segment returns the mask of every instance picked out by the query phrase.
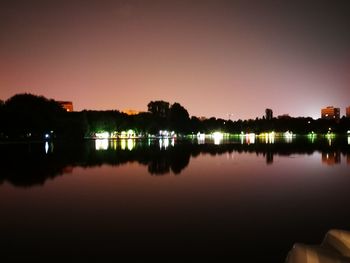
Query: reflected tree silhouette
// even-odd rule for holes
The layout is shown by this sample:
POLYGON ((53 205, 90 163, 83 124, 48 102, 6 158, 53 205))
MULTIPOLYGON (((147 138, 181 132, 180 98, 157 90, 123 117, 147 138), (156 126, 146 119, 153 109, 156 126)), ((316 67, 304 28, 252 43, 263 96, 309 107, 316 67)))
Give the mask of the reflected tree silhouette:
POLYGON ((321 140, 319 143, 307 143, 303 140, 290 144, 281 143, 269 144, 249 144, 228 143, 219 145, 209 144, 198 144, 187 141, 180 141, 166 148, 160 148, 156 140, 149 144, 143 141, 137 142, 135 148, 131 150, 122 150, 119 148, 109 148, 106 150, 96 150, 93 140, 75 144, 59 143, 50 144, 49 149, 45 149, 45 145, 41 143, 0 144, 0 157, 2 161, 2 168, 0 176, 0 184, 7 182, 15 186, 24 187, 28 187, 38 185, 42 185, 48 180, 65 174, 76 167, 94 167, 104 165, 118 166, 123 165, 129 162, 137 162, 142 165, 146 166, 150 175, 165 175, 170 174, 179 175, 189 165, 191 158, 195 158, 202 154, 218 155, 235 152, 239 154, 242 153, 253 153, 266 159, 266 164, 273 165, 274 155, 287 156, 294 154, 303 154, 310 155, 316 151, 322 153, 322 160, 324 163, 329 162, 335 158, 329 153, 337 153, 337 162, 331 163, 339 163, 339 157, 342 153, 350 157, 350 150, 349 145, 345 144, 341 141, 335 141, 331 146, 321 140))

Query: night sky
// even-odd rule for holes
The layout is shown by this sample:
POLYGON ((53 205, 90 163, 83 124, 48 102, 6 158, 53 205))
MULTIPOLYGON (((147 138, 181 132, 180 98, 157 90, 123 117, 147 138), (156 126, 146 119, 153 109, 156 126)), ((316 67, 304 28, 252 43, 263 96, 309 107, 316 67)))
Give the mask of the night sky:
POLYGON ((190 115, 239 119, 262 117, 266 108, 272 108, 275 115, 308 116, 320 118, 320 107, 332 105, 341 107, 341 115, 345 115, 345 107, 350 105, 350 7, 335 1, 292 1, 288 4, 284 1, 169 1, 140 0, 136 1, 62 1, 22 1, 1 1, 0 10, 0 99, 5 100, 17 93, 27 92, 59 100, 72 100, 76 110, 91 109, 130 109, 145 110, 149 101, 162 99, 171 103, 179 102, 189 111, 190 115))

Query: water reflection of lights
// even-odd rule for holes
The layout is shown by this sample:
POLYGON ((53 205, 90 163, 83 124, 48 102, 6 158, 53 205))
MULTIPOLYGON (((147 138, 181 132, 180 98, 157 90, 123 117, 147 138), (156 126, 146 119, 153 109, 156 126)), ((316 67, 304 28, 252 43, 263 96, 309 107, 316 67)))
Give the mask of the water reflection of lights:
POLYGON ((275 140, 275 134, 276 133, 272 132, 268 134, 268 143, 273 144, 274 144, 275 140))
POLYGON ((310 143, 314 143, 316 136, 316 135, 313 131, 307 135, 307 138, 312 142, 310 143))
POLYGON ((287 131, 287 132, 284 133, 283 136, 285 142, 288 143, 292 143, 293 139, 294 136, 292 132, 287 131))
POLYGON ((246 137, 246 143, 249 144, 254 144, 255 142, 255 133, 249 133, 251 134, 247 134, 246 137))
POLYGON ((108 148, 108 143, 109 145, 108 139, 96 139, 95 142, 95 149, 98 150, 107 150, 108 148))
POLYGON ((212 134, 212 138, 214 139, 214 143, 215 145, 219 145, 221 142, 223 138, 223 133, 219 132, 215 132, 213 133, 212 134))
POLYGON ((335 137, 334 134, 330 133, 327 133, 326 136, 329 146, 332 146, 332 139, 335 137))
POLYGON ((111 143, 113 150, 116 150, 117 148, 117 141, 115 138, 111 143))
POLYGON ((255 142, 256 134, 254 133, 250 133, 244 134, 243 132, 239 135, 240 139, 240 143, 242 144, 246 143, 247 144, 254 144, 255 142))
POLYGON ((197 140, 199 144, 204 144, 205 140, 205 134, 203 133, 198 132, 197 135, 197 140))
POLYGON ((197 140, 198 144, 204 144, 205 142, 205 134, 203 133, 198 132, 197 135, 197 140))
POLYGON ((121 149, 124 150, 126 149, 126 140, 125 139, 121 139, 120 141, 121 145, 121 149))
POLYGON ((129 151, 133 150, 135 146, 136 142, 135 144, 135 140, 131 139, 128 139, 127 142, 127 147, 129 151))
POLYGON ((347 141, 348 141, 348 145, 350 145, 350 136, 348 136, 347 141))
POLYGON ((243 144, 244 144, 244 135, 242 134, 240 134, 240 143, 243 144))
POLYGON ((214 138, 214 144, 216 145, 220 145, 222 140, 223 139, 218 138, 214 138))
POLYGON ((163 138, 165 139, 159 139, 159 145, 160 149, 165 148, 163 149, 167 149, 169 145, 169 139, 167 138, 163 138))
POLYGON ((328 139, 327 137, 329 146, 333 145, 332 144, 332 140, 329 136, 328 139))
POLYGON ((45 152, 47 155, 49 148, 49 143, 47 142, 45 142, 45 152))
POLYGON ((259 138, 261 138, 265 139, 265 143, 268 144, 274 144, 275 140, 275 132, 271 132, 269 133, 263 133, 259 135, 259 138))

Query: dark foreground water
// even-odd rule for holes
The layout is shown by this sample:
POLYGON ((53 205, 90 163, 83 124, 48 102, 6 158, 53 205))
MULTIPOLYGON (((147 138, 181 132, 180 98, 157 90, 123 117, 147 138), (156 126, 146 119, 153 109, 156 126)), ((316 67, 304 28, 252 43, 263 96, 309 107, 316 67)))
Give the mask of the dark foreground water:
POLYGON ((0 182, 0 249, 2 262, 14 261, 75 262, 88 260, 99 262, 155 261, 196 262, 283 262, 295 242, 319 244, 328 230, 334 228, 350 230, 350 151, 349 138, 345 137, 336 140, 299 138, 293 141, 256 142, 250 145, 248 140, 199 144, 195 142, 149 141, 92 141, 74 143, 0 144, 1 167, 0 182))

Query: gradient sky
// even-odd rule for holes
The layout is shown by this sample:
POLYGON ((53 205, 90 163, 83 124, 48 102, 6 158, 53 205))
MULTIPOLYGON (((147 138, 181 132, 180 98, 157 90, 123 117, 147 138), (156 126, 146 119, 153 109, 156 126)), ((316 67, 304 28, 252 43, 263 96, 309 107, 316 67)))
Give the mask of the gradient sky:
POLYGON ((75 110, 90 109, 130 109, 146 110, 149 101, 158 99, 180 103, 193 115, 198 116, 230 118, 234 120, 261 117, 266 107, 273 108, 274 115, 309 116, 319 119, 321 107, 332 105, 341 107, 341 115, 345 114, 345 107, 350 105, 350 7, 333 1, 299 1, 255 1, 187 1, 183 0, 95 1, 84 0, 56 1, 9 0, 1 2, 0 11, 0 99, 5 100, 17 93, 27 92, 59 100, 73 100, 75 110))

